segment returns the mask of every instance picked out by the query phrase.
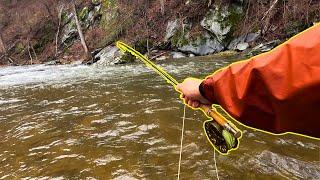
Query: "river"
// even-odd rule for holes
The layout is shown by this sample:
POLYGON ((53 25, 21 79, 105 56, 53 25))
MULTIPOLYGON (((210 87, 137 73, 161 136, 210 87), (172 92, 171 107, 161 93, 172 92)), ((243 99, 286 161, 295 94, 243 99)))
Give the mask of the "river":
MULTIPOLYGON (((16 67, 5 67, 0 69, 0 179, 107 179, 176 179, 177 175, 183 108, 179 95, 164 80, 140 63, 135 63, 127 65, 102 67, 75 65, 67 65, 51 66, 39 65, 16 67)), ((239 149, 226 156, 216 154, 217 165, 220 179, 320 179, 320 160, 319 141, 292 135, 274 136, 251 130, 238 125, 243 133, 239 149)), ((214 152, 203 133, 202 124, 206 117, 200 112, 187 109, 186 116, 185 133, 181 169, 181 179, 216 179, 216 173, 214 165, 214 152)), ((217 58, 194 58, 160 62, 160 65, 180 81, 189 76, 204 77, 215 70, 233 62, 236 58, 217 58)))

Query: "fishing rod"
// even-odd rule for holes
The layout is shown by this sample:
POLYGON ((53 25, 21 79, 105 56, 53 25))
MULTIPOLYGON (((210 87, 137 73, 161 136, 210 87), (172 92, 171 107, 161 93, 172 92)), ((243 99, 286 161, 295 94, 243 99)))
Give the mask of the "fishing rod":
MULTIPOLYGON (((117 43, 116 41, 116 46, 124 53, 129 53, 136 57, 138 59, 145 63, 147 66, 151 68, 167 81, 170 84, 176 89, 177 84, 179 84, 177 80, 175 79, 163 69, 162 68, 151 61, 146 57, 136 50, 128 45, 120 41, 118 41, 117 43)), ((205 114, 207 116, 211 118, 222 127, 225 131, 220 130, 220 132, 224 132, 224 137, 231 137, 227 134, 229 133, 236 139, 241 137, 241 131, 239 130, 232 124, 223 116, 219 113, 215 107, 212 107, 208 105, 204 105, 202 104, 201 103, 200 108, 205 114)), ((214 139, 212 143, 212 136, 208 135, 209 132, 213 132, 206 129, 207 137, 210 141, 213 146, 217 143, 218 143, 219 139, 214 139)), ((208 128, 214 126, 216 130, 220 128, 215 124, 209 124, 207 120, 204 124, 204 128, 208 128)), ((225 153, 229 150, 225 150, 221 153, 225 153)), ((239 145, 238 144, 237 142, 235 146, 239 145)), ((217 131, 215 131, 215 134, 217 134, 217 131)), ((221 142, 221 137, 220 140, 221 142)))

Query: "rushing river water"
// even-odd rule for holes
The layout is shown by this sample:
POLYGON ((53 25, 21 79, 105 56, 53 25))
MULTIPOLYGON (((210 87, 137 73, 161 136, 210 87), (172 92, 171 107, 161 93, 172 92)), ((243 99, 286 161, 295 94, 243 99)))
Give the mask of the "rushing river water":
MULTIPOLYGON (((177 93, 164 80, 140 63, 128 65, 103 67, 69 65, 57 66, 46 66, 42 65, 18 67, 8 67, 0 69, 0 179, 10 179, 17 178, 30 179, 34 178, 81 179, 176 179, 177 175, 183 107, 177 93)), ((247 129, 238 125, 244 132, 239 149, 227 156, 217 155, 217 163, 220 179, 320 179, 320 160, 319 141, 292 135, 280 136, 273 136, 247 129)), ((216 174, 213 156, 214 152, 203 133, 202 126, 205 116, 200 112, 187 109, 186 115, 185 136, 182 158, 181 179, 216 179, 216 174)), ((160 63, 164 68, 180 81, 189 76, 204 77, 216 69, 227 65, 233 60, 220 58, 213 59, 183 59, 160 63)))

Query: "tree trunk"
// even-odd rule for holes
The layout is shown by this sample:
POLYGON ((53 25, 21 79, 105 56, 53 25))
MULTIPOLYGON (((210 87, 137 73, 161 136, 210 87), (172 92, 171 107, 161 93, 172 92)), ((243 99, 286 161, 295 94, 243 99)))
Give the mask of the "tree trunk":
POLYGON ((55 55, 57 58, 58 52, 58 40, 60 31, 61 21, 62 12, 64 7, 61 7, 59 11, 58 18, 59 19, 57 31, 55 41, 56 50, 55 55))
POLYGON ((30 59, 30 64, 32 65, 33 64, 33 60, 30 50, 30 43, 28 39, 28 45, 27 46, 28 52, 30 59))
POLYGON ((6 54, 6 49, 4 43, 2 39, 2 35, 0 32, 0 54, 3 54, 1 53, 6 54))
POLYGON ((78 32, 81 42, 82 45, 85 53, 85 57, 87 61, 90 57, 87 45, 86 44, 85 40, 81 27, 80 23, 77 16, 77 12, 76 10, 75 3, 73 3, 72 6, 75 19, 78 32))
POLYGON ((164 15, 165 11, 164 7, 165 5, 165 0, 160 0, 161 12, 162 15, 164 15))

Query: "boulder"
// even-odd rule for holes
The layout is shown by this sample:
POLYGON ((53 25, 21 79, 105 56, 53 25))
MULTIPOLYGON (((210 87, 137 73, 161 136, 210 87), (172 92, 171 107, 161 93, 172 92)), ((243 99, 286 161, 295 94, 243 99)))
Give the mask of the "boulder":
POLYGON ((274 40, 263 44, 260 44, 253 48, 248 54, 248 55, 253 56, 251 55, 255 55, 265 52, 267 52, 271 50, 275 47, 281 43, 281 41, 277 39, 278 40, 274 40))
POLYGON ((237 24, 241 18, 242 12, 243 14, 242 6, 239 6, 234 5, 230 6, 215 6, 214 9, 209 11, 201 22, 201 26, 208 31, 215 35, 218 41, 222 43, 222 44, 226 46, 228 45, 231 38, 237 24))
POLYGON ((183 53, 179 52, 171 52, 172 57, 173 59, 177 59, 186 57, 187 56, 183 53))
POLYGON ((240 43, 236 46, 236 50, 242 51, 246 50, 249 46, 250 45, 246 42, 242 42, 244 43, 240 43))
POLYGON ((222 51, 224 48, 224 46, 216 39, 212 37, 207 33, 203 33, 205 34, 198 37, 194 40, 190 40, 187 44, 177 48, 183 52, 190 53, 201 56, 210 54, 222 51))
POLYGON ((250 43, 254 41, 259 37, 260 33, 261 32, 256 32, 258 33, 250 33, 246 35, 243 35, 237 38, 236 38, 230 42, 229 46, 228 44, 228 49, 231 50, 237 50, 242 51, 248 48, 249 47, 249 43, 250 43))
POLYGON ((95 55, 94 58, 95 59, 98 61, 93 64, 96 66, 104 66, 111 65, 119 63, 119 58, 121 55, 121 53, 119 49, 115 46, 108 46, 104 48, 101 51, 95 55))
POLYGON ((165 36, 164 41, 167 41, 175 35, 179 28, 179 19, 177 19, 173 21, 169 21, 167 25, 166 32, 165 36))

